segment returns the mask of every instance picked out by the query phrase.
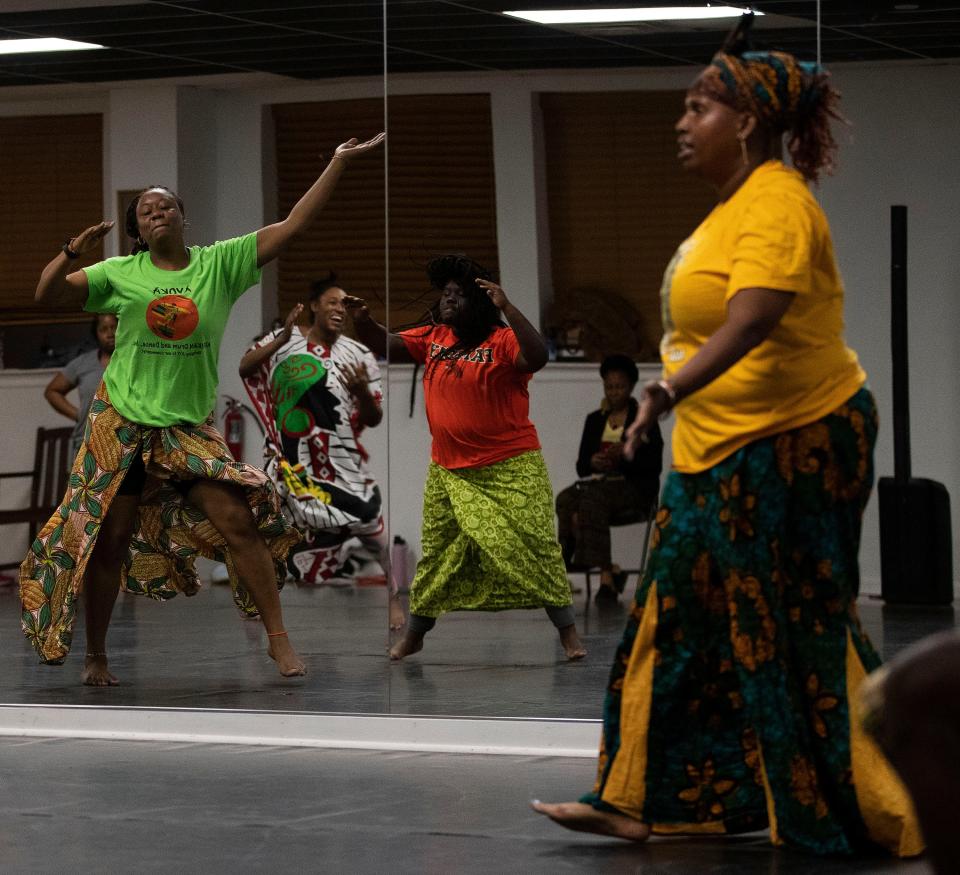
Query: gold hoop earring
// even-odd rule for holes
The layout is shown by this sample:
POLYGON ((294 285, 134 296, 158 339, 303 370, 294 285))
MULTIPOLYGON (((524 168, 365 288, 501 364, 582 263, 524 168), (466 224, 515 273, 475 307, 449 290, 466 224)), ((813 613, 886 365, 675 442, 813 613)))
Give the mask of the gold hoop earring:
POLYGON ((747 147, 746 140, 745 136, 738 135, 738 138, 740 146, 743 167, 749 165, 749 159, 747 147))

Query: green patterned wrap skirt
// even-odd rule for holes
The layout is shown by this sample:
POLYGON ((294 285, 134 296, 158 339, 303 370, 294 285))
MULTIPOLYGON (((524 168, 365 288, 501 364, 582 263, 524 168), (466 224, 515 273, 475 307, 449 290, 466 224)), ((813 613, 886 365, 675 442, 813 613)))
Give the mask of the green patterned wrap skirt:
POLYGON ((860 726, 857 691, 866 674, 881 663, 859 622, 856 605, 861 517, 872 487, 877 418, 872 395, 863 388, 844 405, 818 422, 751 443, 704 473, 669 475, 658 513, 650 559, 609 679, 597 780, 594 791, 582 799, 601 809, 620 811, 651 825, 655 833, 731 833, 770 828, 771 841, 820 853, 847 854, 876 843, 903 857, 921 852, 922 844, 911 804, 898 778, 860 726))
POLYGON ((410 613, 431 618, 455 610, 494 611, 525 608, 564 607, 572 603, 560 548, 554 534, 553 495, 547 471, 540 451, 531 451, 488 466, 450 470, 431 462, 424 493, 422 543, 422 554, 411 589, 410 613))

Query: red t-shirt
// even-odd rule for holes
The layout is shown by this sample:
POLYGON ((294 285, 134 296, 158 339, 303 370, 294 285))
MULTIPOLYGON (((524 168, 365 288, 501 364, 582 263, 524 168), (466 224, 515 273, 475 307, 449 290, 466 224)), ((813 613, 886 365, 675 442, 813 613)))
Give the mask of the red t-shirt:
POLYGON ((497 328, 476 348, 465 351, 448 352, 458 341, 451 327, 440 325, 403 330, 400 335, 413 359, 425 365, 423 382, 426 413, 433 441, 431 456, 434 462, 448 469, 485 466, 540 448, 537 432, 529 417, 529 397, 527 386, 532 375, 517 369, 514 363, 519 353, 519 345, 513 330, 505 327, 497 328))

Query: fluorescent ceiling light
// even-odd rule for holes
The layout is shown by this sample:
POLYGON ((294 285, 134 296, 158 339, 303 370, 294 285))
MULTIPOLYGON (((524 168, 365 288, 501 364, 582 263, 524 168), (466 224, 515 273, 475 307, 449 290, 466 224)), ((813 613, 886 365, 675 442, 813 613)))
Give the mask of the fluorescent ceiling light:
MULTIPOLYGON (((713 19, 738 17, 751 10, 730 6, 672 6, 667 7, 615 8, 574 9, 556 10, 525 10, 503 11, 506 15, 543 24, 598 24, 646 21, 668 21, 713 19)), ((763 15, 760 11, 752 10, 756 16, 763 15)))
POLYGON ((34 53, 99 49, 106 48, 101 45, 57 38, 26 38, 22 39, 0 39, 0 54, 34 53))

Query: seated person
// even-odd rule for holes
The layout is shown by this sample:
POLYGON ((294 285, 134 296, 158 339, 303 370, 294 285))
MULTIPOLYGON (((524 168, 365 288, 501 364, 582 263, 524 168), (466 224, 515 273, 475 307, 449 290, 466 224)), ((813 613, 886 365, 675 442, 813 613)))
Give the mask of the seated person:
POLYGON ((76 423, 71 439, 69 461, 70 468, 83 441, 87 415, 91 403, 115 348, 115 338, 118 322, 115 315, 107 313, 95 314, 92 329, 98 348, 81 354, 65 365, 48 384, 43 395, 53 408, 76 423), (79 402, 76 407, 66 397, 74 388, 78 390, 79 402))
POLYGON ((596 595, 596 602, 616 601, 625 581, 613 571, 609 525, 646 520, 657 497, 662 461, 663 441, 658 427, 654 426, 645 437, 632 462, 623 455, 623 434, 637 414, 638 402, 631 396, 639 375, 635 363, 625 355, 610 355, 603 360, 599 370, 604 386, 604 398, 600 409, 588 414, 584 425, 576 468, 581 480, 560 492, 556 499, 559 538, 567 567, 585 569, 600 567, 601 573, 600 586, 596 595))

